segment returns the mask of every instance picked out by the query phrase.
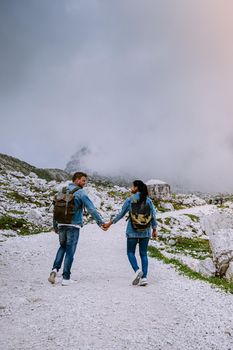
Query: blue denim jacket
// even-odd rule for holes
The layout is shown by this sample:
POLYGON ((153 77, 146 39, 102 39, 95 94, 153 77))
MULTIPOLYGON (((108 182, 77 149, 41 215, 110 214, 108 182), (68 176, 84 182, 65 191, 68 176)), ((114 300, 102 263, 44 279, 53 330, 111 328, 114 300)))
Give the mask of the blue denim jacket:
MULTIPOLYGON (((71 224, 83 226, 83 207, 85 207, 99 226, 102 226, 104 223, 102 218, 98 212, 94 205, 88 196, 84 189, 79 189, 74 193, 76 210, 72 220, 71 224)), ((76 186, 74 183, 70 183, 68 186, 69 191, 73 190, 76 186)))
MULTIPOLYGON (((128 221, 126 231, 126 236, 129 238, 138 238, 151 237, 151 228, 154 228, 153 229, 157 227, 156 214, 156 210, 152 201, 148 196, 146 202, 146 203, 150 205, 152 218, 151 223, 151 227, 148 228, 144 231, 140 232, 136 231, 133 227, 130 218, 128 221)), ((133 197, 130 197, 126 199, 119 214, 114 218, 112 220, 113 224, 114 224, 124 217, 130 210, 133 199, 138 200, 139 200, 140 194, 138 191, 133 197)))

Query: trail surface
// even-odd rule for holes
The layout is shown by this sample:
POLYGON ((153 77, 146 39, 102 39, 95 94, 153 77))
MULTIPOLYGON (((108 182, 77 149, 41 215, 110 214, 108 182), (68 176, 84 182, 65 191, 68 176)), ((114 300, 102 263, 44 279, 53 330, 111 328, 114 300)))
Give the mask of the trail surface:
POLYGON ((58 236, 52 232, 26 237, 10 238, 0 246, 0 268, 1 278, 0 301, 0 348, 6 350, 42 350, 65 349, 69 350, 90 349, 117 349, 140 350, 144 349, 179 350, 224 350, 233 349, 233 296, 213 288, 209 284, 191 280, 178 274, 175 269, 150 258, 149 284, 147 287, 131 286, 133 274, 126 257, 125 226, 125 222, 121 222, 106 232, 101 231, 96 225, 88 225, 82 230, 72 270, 72 278, 77 282, 67 287, 61 287, 61 277, 55 286, 48 284, 47 279, 58 245, 58 236))

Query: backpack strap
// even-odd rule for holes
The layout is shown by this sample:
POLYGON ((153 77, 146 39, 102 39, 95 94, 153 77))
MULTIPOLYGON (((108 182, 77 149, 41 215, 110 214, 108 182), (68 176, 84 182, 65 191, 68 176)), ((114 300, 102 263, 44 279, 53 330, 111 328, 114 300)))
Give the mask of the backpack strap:
POLYGON ((72 191, 69 192, 72 194, 74 194, 77 190, 82 189, 80 186, 75 187, 72 191))
POLYGON ((69 191, 68 188, 69 187, 63 187, 61 191, 62 193, 66 194, 68 191, 69 194, 73 194, 74 193, 78 190, 82 188, 80 186, 76 186, 73 190, 69 191))
MULTIPOLYGON (((138 202, 135 198, 133 194, 130 198, 131 200, 131 205, 133 203, 137 203, 138 202)), ((130 218, 130 210, 127 217, 126 216, 126 220, 127 222, 130 218)))
POLYGON ((139 202, 135 199, 134 195, 130 197, 130 198, 132 202, 132 203, 136 203, 139 202))

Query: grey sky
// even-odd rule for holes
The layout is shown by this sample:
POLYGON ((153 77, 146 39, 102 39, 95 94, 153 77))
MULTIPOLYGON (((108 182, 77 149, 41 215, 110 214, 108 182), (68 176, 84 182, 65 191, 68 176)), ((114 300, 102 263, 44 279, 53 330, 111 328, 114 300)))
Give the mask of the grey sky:
POLYGON ((74 152, 84 145, 88 145, 94 153, 87 160, 89 167, 106 174, 129 173, 133 176, 146 179, 153 177, 203 190, 233 190, 232 174, 233 170, 233 41, 233 5, 232 1, 204 0, 115 0, 0 0, 0 114, 1 118, 0 151, 14 156, 40 167, 64 167, 74 152))

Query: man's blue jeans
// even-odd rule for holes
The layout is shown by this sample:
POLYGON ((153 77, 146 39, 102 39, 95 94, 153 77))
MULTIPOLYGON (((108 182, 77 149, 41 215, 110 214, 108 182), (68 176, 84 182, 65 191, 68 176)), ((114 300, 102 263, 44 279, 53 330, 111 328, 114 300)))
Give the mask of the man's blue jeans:
POLYGON ((77 242, 78 242, 80 229, 75 227, 70 226, 62 226, 60 227, 59 228, 59 236, 60 246, 57 252, 55 260, 53 265, 53 269, 57 269, 57 271, 60 269, 63 261, 64 255, 65 257, 63 271, 63 278, 69 280, 71 272, 70 272, 73 261, 74 255, 76 250, 77 242))
POLYGON ((132 267, 135 272, 139 269, 135 253, 137 243, 139 243, 139 252, 141 260, 142 268, 143 275, 142 278, 146 278, 147 277, 148 267, 148 262, 147 251, 149 240, 148 236, 144 238, 127 238, 127 255, 130 263, 132 267))

